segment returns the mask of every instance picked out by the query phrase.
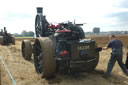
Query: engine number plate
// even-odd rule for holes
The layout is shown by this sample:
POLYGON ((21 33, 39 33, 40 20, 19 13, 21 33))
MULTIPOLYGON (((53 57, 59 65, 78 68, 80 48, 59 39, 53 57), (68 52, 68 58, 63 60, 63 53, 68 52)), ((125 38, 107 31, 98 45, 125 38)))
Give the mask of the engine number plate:
POLYGON ((90 49, 90 46, 78 46, 78 50, 86 50, 90 49))

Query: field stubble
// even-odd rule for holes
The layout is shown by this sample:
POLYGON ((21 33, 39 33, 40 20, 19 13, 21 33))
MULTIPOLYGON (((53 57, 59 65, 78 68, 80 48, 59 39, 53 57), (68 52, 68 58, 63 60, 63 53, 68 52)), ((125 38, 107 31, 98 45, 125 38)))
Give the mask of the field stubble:
MULTIPOLYGON (((54 85, 104 85, 128 85, 128 77, 125 76, 122 72, 120 68, 117 63, 115 65, 112 72, 112 76, 108 79, 106 79, 103 77, 105 73, 107 66, 108 61, 110 56, 111 50, 109 49, 110 50, 100 52, 100 57, 98 65, 96 68, 96 70, 92 72, 86 72, 78 74, 72 75, 56 74, 55 78, 49 79, 41 79, 39 75, 36 72, 34 66, 33 61, 29 62, 23 59, 23 58, 21 55, 21 40, 24 40, 22 39, 20 40, 16 40, 16 45, 2 46, 0 44, 0 56, 3 56, 3 58, 11 73, 15 80, 17 84, 18 85, 54 85)), ((87 36, 87 38, 91 38, 96 40, 98 44, 98 46, 102 47, 105 46, 109 39, 108 36, 87 36)), ((3 66, 2 67, 2 85, 13 85, 12 81, 11 80, 8 75, 3 66)), ((126 48, 125 48, 128 43, 128 36, 116 36, 123 42, 124 48, 123 47, 124 52, 124 56, 123 61, 125 61, 125 58, 126 48)))

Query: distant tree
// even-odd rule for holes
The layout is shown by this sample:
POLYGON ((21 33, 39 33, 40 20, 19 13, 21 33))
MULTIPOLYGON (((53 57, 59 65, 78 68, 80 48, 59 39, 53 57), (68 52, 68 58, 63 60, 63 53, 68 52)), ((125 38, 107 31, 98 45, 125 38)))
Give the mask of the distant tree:
POLYGON ((17 37, 21 37, 21 35, 17 33, 14 33, 13 36, 17 37))
POLYGON ((128 34, 128 31, 124 31, 124 34, 128 34))
POLYGON ((24 30, 21 32, 21 36, 34 36, 34 32, 32 31, 26 32, 28 31, 24 30))
POLYGON ((29 31, 28 34, 30 36, 34 36, 34 32, 33 31, 29 31))
POLYGON ((22 36, 27 36, 27 31, 25 30, 24 29, 21 33, 22 36))
POLYGON ((100 28, 98 27, 94 27, 93 29, 93 33, 98 34, 100 33, 100 28))

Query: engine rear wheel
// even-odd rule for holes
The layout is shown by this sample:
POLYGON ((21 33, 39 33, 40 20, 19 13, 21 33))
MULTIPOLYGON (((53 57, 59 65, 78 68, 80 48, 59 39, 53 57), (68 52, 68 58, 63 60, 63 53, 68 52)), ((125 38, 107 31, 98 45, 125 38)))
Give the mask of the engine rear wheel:
POLYGON ((54 73, 56 70, 56 61, 54 57, 55 55, 55 49, 53 43, 51 39, 47 37, 39 37, 41 38, 37 38, 35 41, 34 46, 34 60, 35 68, 38 74, 43 78, 51 77, 54 73))
POLYGON ((21 45, 22 51, 22 55, 25 60, 30 60, 32 55, 32 48, 31 41, 27 40, 23 40, 22 43, 22 47, 21 45))

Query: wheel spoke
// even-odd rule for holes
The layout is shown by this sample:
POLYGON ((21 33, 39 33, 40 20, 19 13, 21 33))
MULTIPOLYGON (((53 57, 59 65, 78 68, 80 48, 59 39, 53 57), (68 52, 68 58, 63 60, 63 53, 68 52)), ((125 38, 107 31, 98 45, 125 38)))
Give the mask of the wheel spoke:
POLYGON ((39 64, 42 64, 42 60, 41 61, 40 59, 39 64))
POLYGON ((40 55, 38 57, 39 60, 43 59, 42 58, 42 53, 40 53, 40 55))
POLYGON ((39 43, 37 43, 36 46, 35 50, 36 48, 36 56, 37 64, 36 62, 37 68, 37 69, 40 75, 43 71, 43 56, 41 47, 39 43))
POLYGON ((38 68, 39 72, 41 73, 43 68, 41 63, 38 68))
MULTIPOLYGON (((41 47, 37 46, 36 47, 39 52, 40 53, 41 51, 41 47)), ((40 55, 40 54, 39 54, 39 55, 40 55)))

